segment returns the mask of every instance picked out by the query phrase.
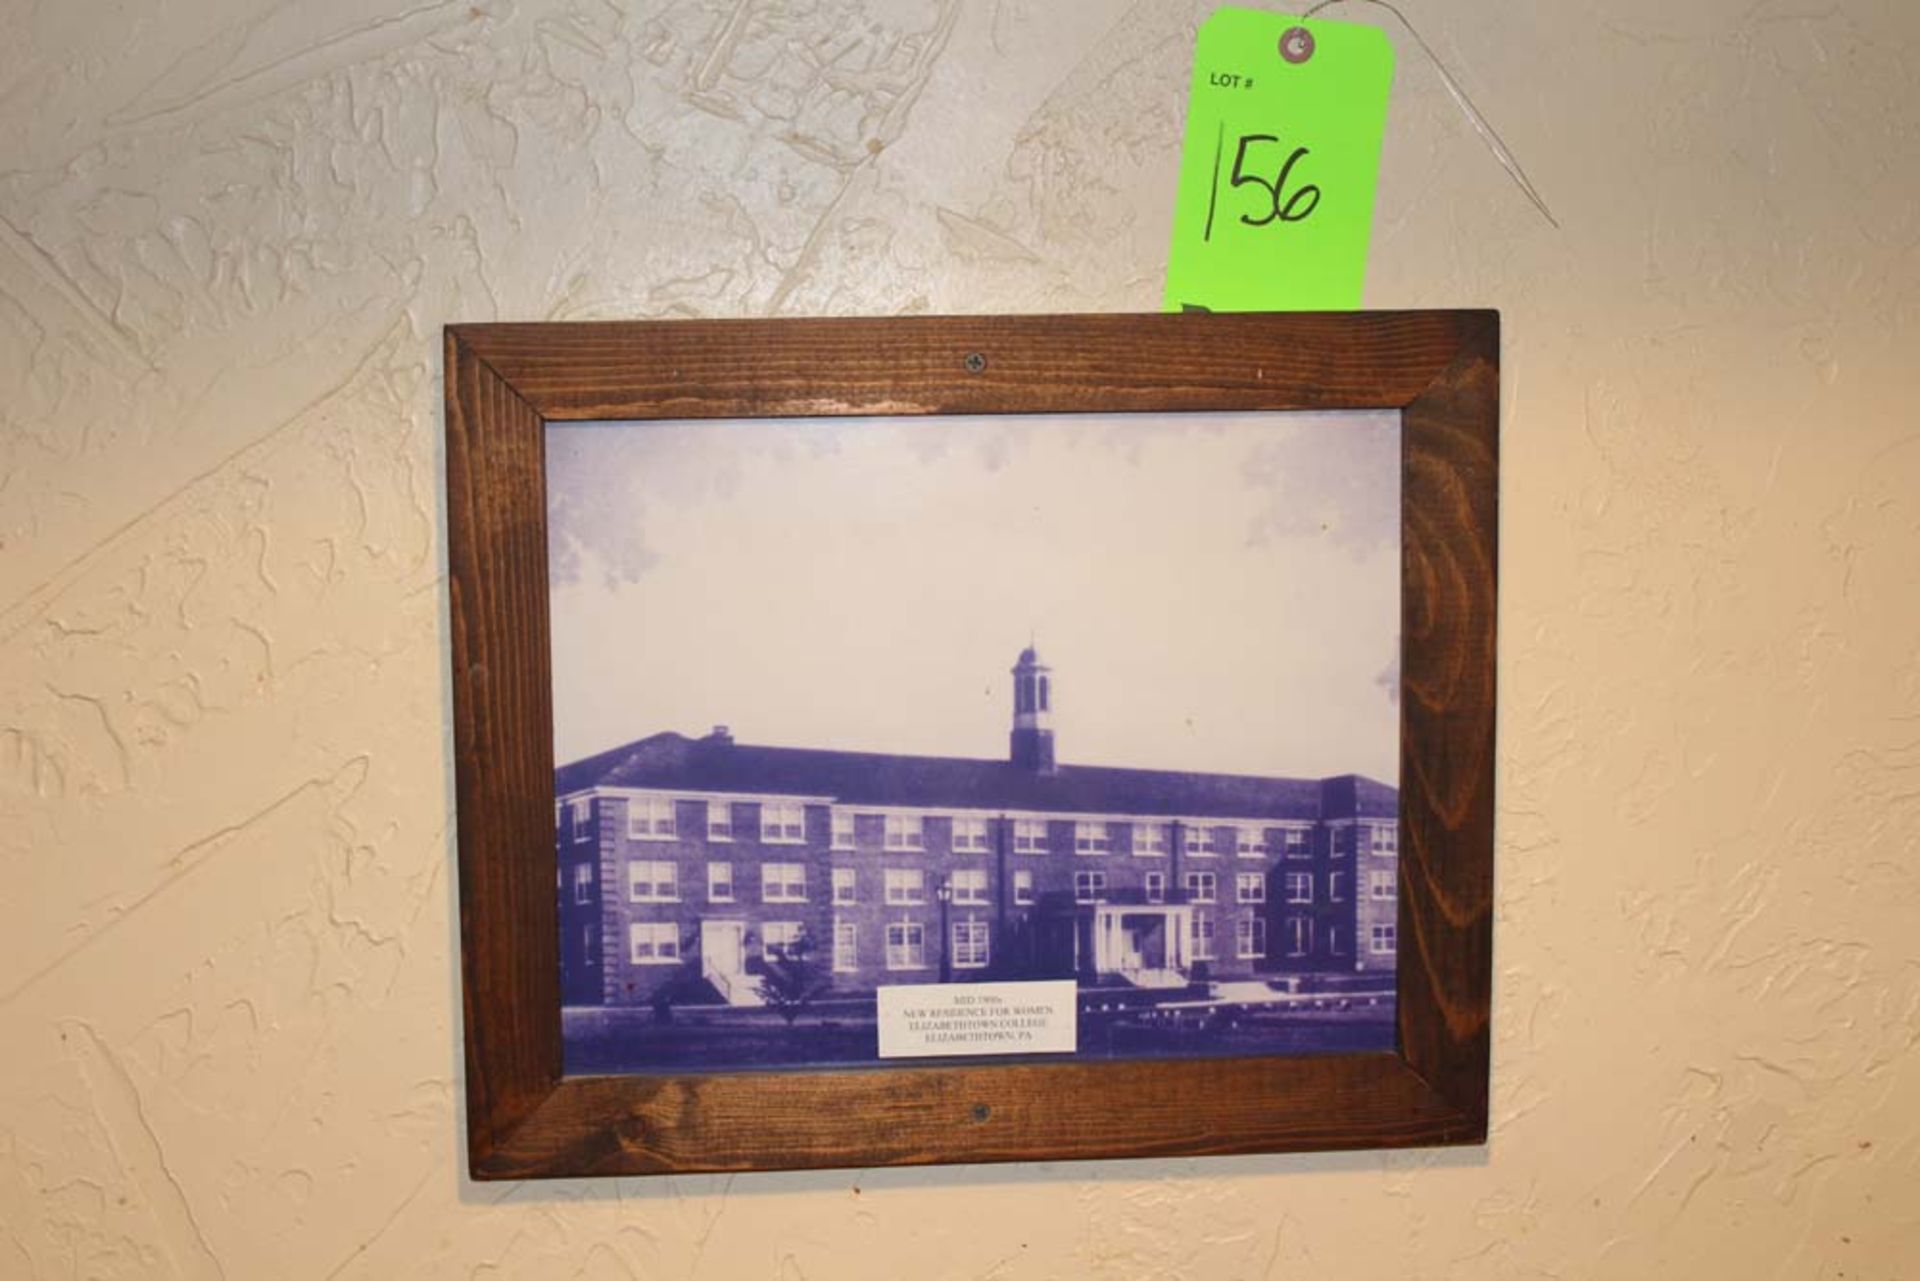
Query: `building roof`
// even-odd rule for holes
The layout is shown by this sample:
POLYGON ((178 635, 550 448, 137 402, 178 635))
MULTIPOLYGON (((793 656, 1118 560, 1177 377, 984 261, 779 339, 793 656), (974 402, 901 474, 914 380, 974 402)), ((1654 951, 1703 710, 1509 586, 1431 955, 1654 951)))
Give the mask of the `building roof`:
POLYGON ((700 740, 669 731, 564 766, 556 772, 556 795, 565 796, 598 786, 697 792, 821 796, 852 805, 1011 810, 1180 817, 1313 819, 1324 816, 1395 816, 1398 790, 1356 774, 1315 780, 1065 765, 1050 773, 1036 773, 1004 761, 738 745, 721 731, 700 740))

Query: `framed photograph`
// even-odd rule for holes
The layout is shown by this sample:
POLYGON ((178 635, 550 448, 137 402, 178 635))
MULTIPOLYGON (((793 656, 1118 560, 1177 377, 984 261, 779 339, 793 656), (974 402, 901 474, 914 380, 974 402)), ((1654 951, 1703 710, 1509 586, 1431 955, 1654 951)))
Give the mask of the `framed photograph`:
POLYGON ((1498 385, 1498 315, 1466 312, 1029 317, 450 326, 446 336, 447 478, 469 1168, 482 1179, 1469 1144, 1485 1138, 1489 1041, 1498 385))

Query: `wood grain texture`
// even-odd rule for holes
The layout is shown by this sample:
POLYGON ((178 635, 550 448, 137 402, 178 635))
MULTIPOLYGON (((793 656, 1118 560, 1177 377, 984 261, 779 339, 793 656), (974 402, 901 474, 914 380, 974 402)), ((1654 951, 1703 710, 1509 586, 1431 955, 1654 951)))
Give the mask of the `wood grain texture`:
POLYGON ((1398 408, 1414 400, 1452 359, 1461 337, 1450 312, 1328 314, 998 317, 930 317, 812 320, 778 329, 758 321, 618 322, 569 325, 563 351, 554 346, 554 325, 455 326, 455 335, 550 420, 1026 412, 1219 410, 1270 407, 1278 396, 1295 409, 1398 408))
POLYGON ((551 709, 542 420, 504 381, 449 339, 446 363, 450 618, 469 1147, 476 1161, 548 1096, 561 1068, 556 904, 553 891, 551 709))
POLYGON ((589 1078, 565 1080, 537 1114, 475 1173, 482 1178, 536 1177, 558 1168, 579 1174, 639 1174, 702 1171, 1293 1151, 1461 1143, 1474 1139, 1474 1124, 1393 1054, 1340 1057, 900 1069, 668 1078, 589 1078))
POLYGON ((1465 334, 1456 359, 1403 411, 1401 863, 1399 913, 1399 1012, 1402 1053, 1441 1094, 1474 1112, 1484 1131, 1490 1053, 1489 994, 1491 967, 1496 595, 1498 319, 1492 316, 1478 332, 1465 334))
POLYGON ((1499 321, 1491 311, 1327 314, 1010 317, 454 326, 447 331, 446 393, 449 543, 470 1171, 481 1179, 1303 1150, 1480 1142, 1486 1134, 1491 960, 1499 321), (815 1072, 561 1079, 553 867, 551 721, 542 435, 546 421, 591 419, 1399 408, 1403 424, 1403 720, 1398 1054, 1154 1062, 888 1068, 815 1072))

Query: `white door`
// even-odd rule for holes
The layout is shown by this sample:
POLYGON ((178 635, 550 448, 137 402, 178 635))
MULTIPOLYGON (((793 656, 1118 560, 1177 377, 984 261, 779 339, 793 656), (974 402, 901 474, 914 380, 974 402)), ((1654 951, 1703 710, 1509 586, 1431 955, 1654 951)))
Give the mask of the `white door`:
POLYGON ((730 977, 744 973, 744 923, 739 921, 703 920, 701 924, 701 946, 704 970, 710 974, 716 972, 730 977))

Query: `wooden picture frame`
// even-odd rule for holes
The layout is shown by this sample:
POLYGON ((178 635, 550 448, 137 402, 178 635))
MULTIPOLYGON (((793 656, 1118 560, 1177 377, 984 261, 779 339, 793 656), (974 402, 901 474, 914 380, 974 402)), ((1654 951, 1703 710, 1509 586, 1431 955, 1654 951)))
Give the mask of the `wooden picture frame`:
POLYGON ((1481 1143, 1487 1130, 1491 959, 1499 327, 1494 311, 1150 315, 459 325, 445 331, 449 576, 469 1170, 478 1179, 1271 1152, 1481 1143), (1398 409, 1402 428, 1402 622, 1398 1050, 1386 1053, 1171 1061, 1030 1063, 664 1076, 563 1077, 553 851, 553 764, 543 432, 549 421, 1339 409, 1398 409))

